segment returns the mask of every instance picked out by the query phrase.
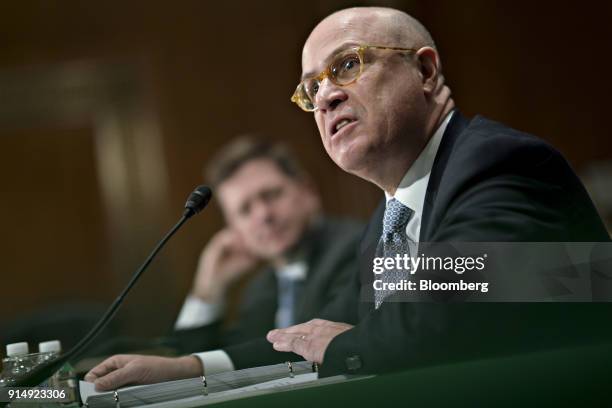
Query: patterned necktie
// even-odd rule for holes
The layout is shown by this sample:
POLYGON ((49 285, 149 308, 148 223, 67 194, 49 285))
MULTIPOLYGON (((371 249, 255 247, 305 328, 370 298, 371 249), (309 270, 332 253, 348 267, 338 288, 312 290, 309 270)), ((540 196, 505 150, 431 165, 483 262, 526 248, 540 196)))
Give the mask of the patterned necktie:
MULTIPOLYGON (((376 252, 376 257, 395 258, 398 254, 402 257, 406 254, 410 257, 410 241, 406 234, 406 225, 415 212, 394 198, 387 202, 383 219, 383 231, 376 252)), ((399 282, 403 279, 408 279, 411 271, 402 269, 385 270, 381 275, 377 275, 374 279, 381 279, 383 283, 395 283, 399 282)), ((381 305, 385 297, 389 296, 393 292, 389 290, 375 290, 374 296, 376 310, 381 305)))

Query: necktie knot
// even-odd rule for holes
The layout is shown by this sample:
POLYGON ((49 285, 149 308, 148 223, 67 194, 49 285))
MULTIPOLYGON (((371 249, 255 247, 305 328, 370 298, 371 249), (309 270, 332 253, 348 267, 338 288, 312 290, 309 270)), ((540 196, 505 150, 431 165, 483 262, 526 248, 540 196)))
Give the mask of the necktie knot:
POLYGON ((387 237, 393 234, 402 232, 414 212, 395 198, 394 198, 387 202, 383 219, 383 237, 387 237))

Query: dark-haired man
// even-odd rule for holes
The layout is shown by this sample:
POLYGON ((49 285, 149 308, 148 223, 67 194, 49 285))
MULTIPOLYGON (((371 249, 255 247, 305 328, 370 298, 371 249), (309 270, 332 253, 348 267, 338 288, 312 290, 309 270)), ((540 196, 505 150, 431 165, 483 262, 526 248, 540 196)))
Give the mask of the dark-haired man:
MULTIPOLYGON (((227 226, 213 237, 202 251, 192 290, 183 307, 176 323, 175 337, 183 354, 213 349, 239 343, 265 335, 270 328, 284 328, 319 315, 322 307, 335 297, 344 282, 350 281, 356 264, 354 258, 360 227, 355 223, 335 220, 322 217, 318 194, 308 177, 297 161, 284 146, 250 138, 242 137, 225 146, 210 162, 206 170, 207 181, 215 189, 227 226), (241 276, 255 268, 262 261, 268 266, 248 286, 240 303, 239 314, 232 328, 226 331, 221 327, 225 295, 229 285, 241 276)), ((210 372, 234 368, 226 351, 218 350, 204 354, 210 372)), ((242 360, 241 356, 233 356, 238 360, 242 360)))

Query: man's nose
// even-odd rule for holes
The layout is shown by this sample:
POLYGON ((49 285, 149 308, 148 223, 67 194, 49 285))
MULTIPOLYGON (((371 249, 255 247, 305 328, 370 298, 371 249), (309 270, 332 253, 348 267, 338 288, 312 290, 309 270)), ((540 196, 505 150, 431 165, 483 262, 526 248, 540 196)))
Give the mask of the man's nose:
POLYGON ((272 204, 267 202, 264 200, 257 200, 254 204, 252 210, 252 214, 256 221, 260 223, 268 223, 273 217, 272 204))
POLYGON ((319 111, 325 112, 329 110, 332 111, 339 105, 346 100, 348 96, 343 88, 335 84, 326 77, 320 84, 319 89, 314 100, 319 111))

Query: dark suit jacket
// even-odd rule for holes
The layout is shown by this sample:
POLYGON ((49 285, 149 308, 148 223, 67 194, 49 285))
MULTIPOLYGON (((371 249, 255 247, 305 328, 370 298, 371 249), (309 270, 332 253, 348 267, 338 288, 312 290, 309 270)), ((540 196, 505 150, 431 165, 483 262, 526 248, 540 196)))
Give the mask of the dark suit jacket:
MULTIPOLYGON (((194 329, 176 331, 173 336, 181 353, 190 353, 225 347, 229 347, 229 353, 234 365, 238 368, 250 365, 263 365, 288 360, 287 354, 274 352, 264 338, 267 332, 274 328, 277 305, 277 279, 273 269, 269 267, 262 271, 252 280, 244 291, 235 325, 227 330, 223 328, 220 321, 194 329), (259 339, 259 342, 248 342, 253 339, 259 339), (245 362, 255 359, 254 364, 245 362)), ((358 244, 363 232, 363 226, 354 222, 335 220, 326 218, 321 220, 304 236, 302 245, 306 252, 305 258, 308 268, 305 284, 296 308, 296 322, 305 322, 320 315, 323 308, 344 291, 344 287, 352 282, 357 268, 357 256, 358 244)), ((350 302, 353 309, 357 308, 357 299, 355 295, 350 302)), ((289 360, 296 360, 295 355, 290 355, 289 360)))
MULTIPOLYGON (((609 241, 610 237, 582 184, 562 156, 544 141, 479 116, 468 121, 456 111, 446 130, 434 162, 426 194, 419 242, 462 242, 609 241)), ((357 316, 347 316, 360 322, 357 326, 333 339, 326 351, 321 371, 322 375, 341 373, 376 373, 441 362, 506 354, 611 338, 612 312, 607 305, 555 303, 503 303, 385 302, 375 311, 371 302, 361 302, 357 316)), ((383 200, 371 220, 360 246, 360 278, 353 283, 352 291, 368 286, 372 279, 372 261, 380 235, 385 204, 383 200)), ((322 315, 332 320, 339 318, 344 307, 341 299, 322 315)))

